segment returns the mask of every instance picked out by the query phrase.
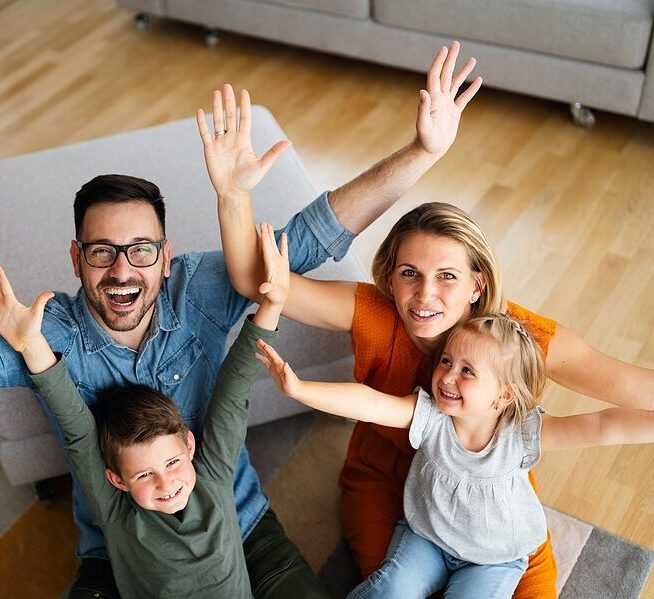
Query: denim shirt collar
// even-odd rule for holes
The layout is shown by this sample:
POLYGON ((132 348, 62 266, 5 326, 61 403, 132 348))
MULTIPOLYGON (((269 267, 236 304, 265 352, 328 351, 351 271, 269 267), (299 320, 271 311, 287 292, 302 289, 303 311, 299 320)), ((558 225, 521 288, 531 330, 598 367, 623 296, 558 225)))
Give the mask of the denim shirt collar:
MULTIPOLYGON (((111 345, 118 345, 115 341, 99 324, 89 310, 84 290, 80 287, 73 304, 73 308, 79 328, 85 351, 90 354, 96 353, 111 345)), ((157 295, 152 325, 145 334, 150 338, 155 337, 159 330, 172 331, 180 328, 180 322, 168 298, 163 290, 157 295)))

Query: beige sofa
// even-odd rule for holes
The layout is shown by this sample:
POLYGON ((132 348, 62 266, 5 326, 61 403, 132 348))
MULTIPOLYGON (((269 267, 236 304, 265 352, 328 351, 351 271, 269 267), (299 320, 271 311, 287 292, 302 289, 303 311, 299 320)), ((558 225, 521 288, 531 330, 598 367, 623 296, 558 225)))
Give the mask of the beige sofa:
POLYGON ((151 15, 201 24, 209 29, 209 41, 216 41, 216 31, 230 31, 418 71, 425 71, 436 49, 454 38, 463 41, 465 54, 477 56, 487 86, 636 117, 654 122, 654 53, 652 47, 654 4, 651 0, 429 0, 117 0, 120 5, 140 13, 137 23, 144 24, 151 15))

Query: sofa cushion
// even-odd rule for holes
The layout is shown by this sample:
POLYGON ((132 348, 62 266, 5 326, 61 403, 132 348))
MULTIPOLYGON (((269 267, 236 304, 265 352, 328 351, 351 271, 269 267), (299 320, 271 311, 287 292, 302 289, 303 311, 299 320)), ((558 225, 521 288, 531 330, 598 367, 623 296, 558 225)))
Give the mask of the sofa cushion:
POLYGON ((304 8, 311 10, 333 14, 357 18, 370 18, 370 0, 258 0, 264 3, 282 5, 291 7, 304 8))
POLYGON ((449 36, 453 39, 467 39, 503 45, 624 68, 641 69, 646 59, 652 27, 654 8, 650 0, 524 0, 413 0, 407 3, 394 0, 374 0, 373 8, 374 18, 382 24, 449 36))

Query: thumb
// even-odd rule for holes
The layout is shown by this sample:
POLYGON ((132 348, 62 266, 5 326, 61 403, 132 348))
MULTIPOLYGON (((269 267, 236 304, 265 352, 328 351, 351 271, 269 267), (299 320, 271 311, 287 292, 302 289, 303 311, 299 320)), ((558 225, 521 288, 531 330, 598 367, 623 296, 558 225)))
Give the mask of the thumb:
POLYGON ((34 302, 32 306, 32 310, 33 312, 42 314, 44 310, 46 304, 48 300, 55 296, 52 291, 44 291, 38 295, 34 302))
POLYGON ((293 144, 288 140, 284 140, 277 142, 262 155, 260 159, 260 163, 265 172, 270 169, 273 164, 285 150, 286 150, 293 144))
POLYGON ((421 89, 419 93, 420 97, 419 100, 417 120, 417 126, 418 130, 427 125, 430 119, 431 101, 429 94, 425 89, 421 89))

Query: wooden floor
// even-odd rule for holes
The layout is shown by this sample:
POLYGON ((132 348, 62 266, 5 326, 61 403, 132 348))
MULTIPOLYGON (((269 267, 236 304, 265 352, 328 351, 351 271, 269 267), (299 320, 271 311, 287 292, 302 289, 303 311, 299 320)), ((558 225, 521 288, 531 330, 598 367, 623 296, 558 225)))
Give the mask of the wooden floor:
MULTIPOLYGON (((205 47, 201 29, 184 24, 156 21, 149 33, 138 34, 132 25, 132 15, 109 0, 0 0, 0 158, 192 116, 198 107, 210 108, 209 91, 227 81, 250 90, 254 102, 270 107, 303 158, 319 189, 339 185, 411 139, 421 75, 227 34, 217 48, 205 47)), ((589 131, 572 126, 565 105, 484 89, 466 112, 458 140, 450 152, 414 190, 355 243, 366 266, 387 228, 402 212, 425 200, 454 202, 472 213, 488 233, 501 260, 507 297, 569 325, 602 350, 627 361, 654 368, 654 124, 599 112, 597 128, 589 131)), ((537 468, 543 502, 654 549, 654 446, 634 446, 547 454, 537 468)), ((544 402, 550 412, 557 414, 597 408, 596 403, 551 386, 544 402)), ((654 596, 651 578, 647 596, 654 596)))

